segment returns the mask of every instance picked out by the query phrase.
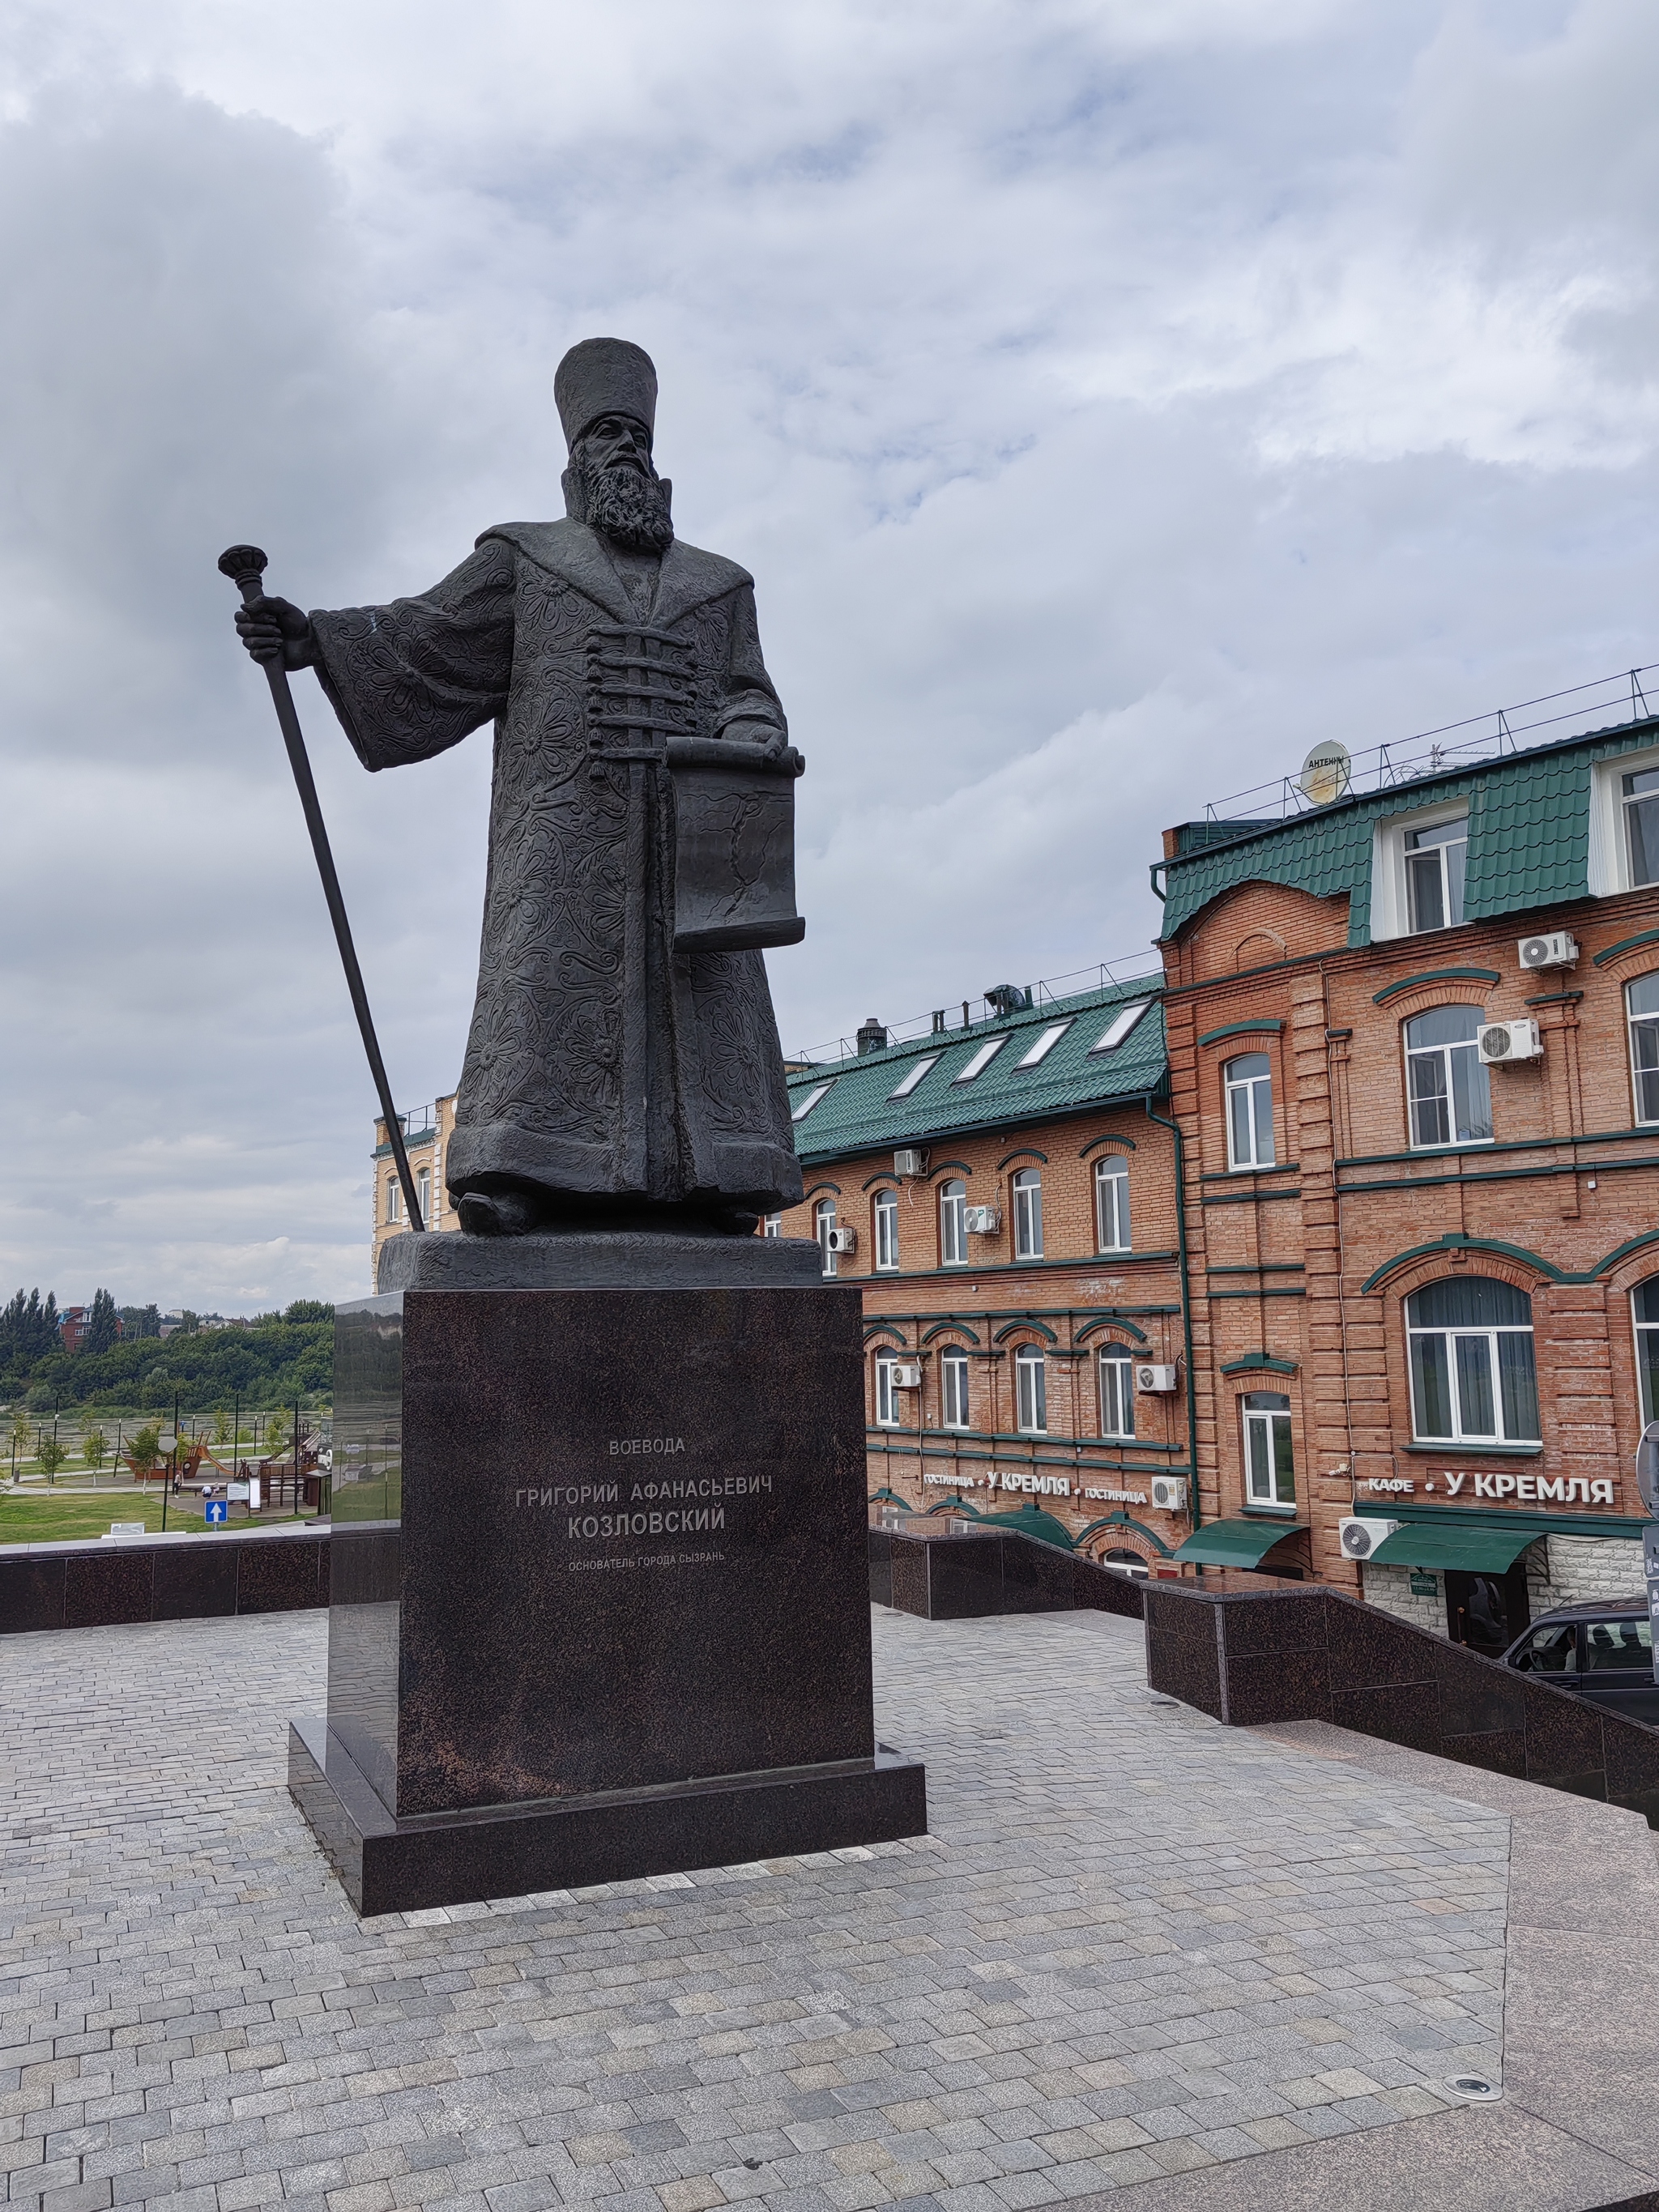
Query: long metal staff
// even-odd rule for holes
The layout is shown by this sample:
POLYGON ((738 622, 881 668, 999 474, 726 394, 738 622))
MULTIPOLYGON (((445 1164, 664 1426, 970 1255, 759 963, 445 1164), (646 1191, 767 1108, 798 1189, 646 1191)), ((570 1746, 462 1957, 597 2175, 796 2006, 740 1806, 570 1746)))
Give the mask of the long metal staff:
MULTIPOLYGON (((264 664, 317 863, 349 989, 377 1093, 412 1231, 422 1232, 426 1226, 378 1042, 305 744, 285 669, 277 657, 264 664)), ((263 597, 267 555, 255 545, 237 545, 221 555, 217 568, 237 585, 246 606, 263 597)))

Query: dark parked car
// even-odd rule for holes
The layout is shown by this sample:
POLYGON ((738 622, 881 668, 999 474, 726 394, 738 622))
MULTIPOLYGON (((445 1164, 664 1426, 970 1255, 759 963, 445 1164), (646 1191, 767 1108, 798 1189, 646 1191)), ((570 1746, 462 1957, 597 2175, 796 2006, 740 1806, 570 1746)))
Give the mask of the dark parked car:
POLYGON ((1645 1596, 1622 1601, 1589 1602, 1561 1607, 1539 1617, 1504 1654, 1505 1663, 1648 1725, 1659 1724, 1659 1687, 1654 1678, 1651 1625, 1645 1596))

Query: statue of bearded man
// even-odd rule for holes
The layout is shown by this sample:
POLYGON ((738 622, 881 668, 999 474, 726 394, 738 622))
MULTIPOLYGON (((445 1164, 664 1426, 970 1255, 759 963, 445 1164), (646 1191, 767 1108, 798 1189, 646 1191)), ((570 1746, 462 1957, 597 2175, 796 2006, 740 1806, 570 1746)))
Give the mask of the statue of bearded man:
POLYGON ((777 1035, 760 951, 676 949, 669 741, 744 745, 749 760, 787 758, 787 723, 761 657, 751 577, 734 562, 678 542, 652 454, 658 379, 649 356, 631 343, 601 337, 576 344, 559 364, 554 391, 569 448, 564 520, 498 525, 431 591, 385 605, 311 612, 269 596, 237 612, 238 630, 254 658, 315 670, 351 744, 371 772, 430 758, 493 720, 495 733, 488 875, 477 1000, 445 1167, 464 1231, 496 1236, 557 1228, 646 1227, 740 1233, 802 1195, 777 1035))

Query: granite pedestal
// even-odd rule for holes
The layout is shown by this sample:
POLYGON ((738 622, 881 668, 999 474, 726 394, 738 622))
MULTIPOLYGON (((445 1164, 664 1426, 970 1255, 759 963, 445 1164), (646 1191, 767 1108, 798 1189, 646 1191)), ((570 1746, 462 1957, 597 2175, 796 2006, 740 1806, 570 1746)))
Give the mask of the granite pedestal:
POLYGON ((899 1838, 927 1827, 922 1767, 876 1746, 872 1729, 859 1292, 821 1281, 816 1246, 757 1239, 664 1238, 643 1235, 489 1240, 432 1236, 397 1239, 404 1285, 338 1310, 327 1719, 297 1723, 290 1735, 289 1785, 360 1912, 412 1909, 899 1838))

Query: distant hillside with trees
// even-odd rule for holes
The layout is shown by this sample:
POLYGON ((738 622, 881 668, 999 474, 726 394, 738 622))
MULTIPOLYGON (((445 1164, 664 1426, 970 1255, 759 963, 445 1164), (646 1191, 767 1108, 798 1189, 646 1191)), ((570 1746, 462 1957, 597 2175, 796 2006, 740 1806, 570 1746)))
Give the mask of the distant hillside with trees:
POLYGON ((229 1407, 239 1394, 245 1407, 329 1403, 332 1394, 333 1308, 321 1301, 301 1300, 241 1327, 198 1329, 191 1314, 165 1340, 148 1323, 155 1308, 120 1308, 123 1334, 114 1334, 118 1311, 108 1292, 100 1291, 94 1300, 88 1348, 73 1353, 62 1346, 56 1295, 19 1291, 0 1311, 0 1404, 71 1412, 172 1411, 176 1392, 181 1411, 194 1413, 229 1407))

